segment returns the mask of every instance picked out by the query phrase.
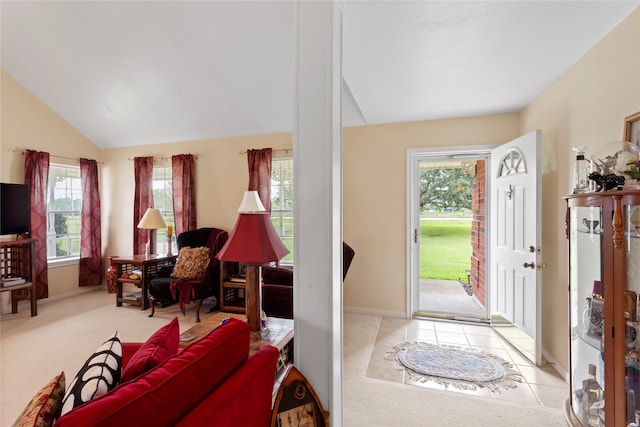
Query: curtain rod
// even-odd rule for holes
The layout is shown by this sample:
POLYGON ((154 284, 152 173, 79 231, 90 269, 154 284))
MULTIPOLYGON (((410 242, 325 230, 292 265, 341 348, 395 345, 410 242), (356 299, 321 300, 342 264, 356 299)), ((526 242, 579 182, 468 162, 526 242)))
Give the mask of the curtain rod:
MULTIPOLYGON (((291 151, 293 151, 293 149, 291 148, 285 148, 281 149, 272 149, 272 152, 285 152, 285 154, 287 154, 291 151)), ((239 152, 239 155, 243 155, 247 154, 248 150, 243 150, 239 152)))
MULTIPOLYGON (((169 156, 157 157, 153 156, 153 160, 169 160, 173 157, 171 156, 169 156)), ((194 158, 195 159, 197 160, 199 155, 197 154, 193 154, 194 158)), ((134 158, 129 158, 126 160, 133 161, 136 159, 134 158)), ((146 157, 144 156, 136 156, 139 157, 146 157)), ((190 155, 191 155, 191 153, 187 153, 190 155)))
MULTIPOLYGON (((60 159, 73 160, 80 160, 80 158, 69 157, 65 156, 57 155, 49 153, 49 156, 52 157, 60 159)), ((10 151, 15 152, 22 154, 23 156, 26 152, 26 150, 16 148, 10 151)), ((103 164, 103 162, 99 161, 101 162, 96 162, 99 164, 103 164)))

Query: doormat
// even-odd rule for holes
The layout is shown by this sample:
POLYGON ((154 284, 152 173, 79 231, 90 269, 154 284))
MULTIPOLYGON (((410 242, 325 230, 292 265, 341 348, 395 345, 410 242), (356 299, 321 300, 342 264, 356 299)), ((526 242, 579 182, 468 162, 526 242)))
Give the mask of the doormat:
POLYGON ((437 345, 424 342, 405 342, 395 346, 393 351, 386 353, 385 359, 392 362, 396 369, 406 371, 411 379, 418 382, 434 381, 440 384, 466 390, 475 390, 479 387, 486 387, 492 391, 499 391, 503 388, 515 388, 522 381, 522 377, 512 364, 495 355, 471 348, 464 349, 459 347, 442 345, 437 345))

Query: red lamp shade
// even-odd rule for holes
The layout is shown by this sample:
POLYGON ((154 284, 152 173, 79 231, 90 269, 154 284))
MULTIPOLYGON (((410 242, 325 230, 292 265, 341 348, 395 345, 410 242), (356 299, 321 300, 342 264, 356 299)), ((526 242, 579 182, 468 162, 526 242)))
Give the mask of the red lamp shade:
POLYGON ((278 261, 288 254, 289 250, 285 247, 274 228, 269 213, 240 213, 234 228, 230 237, 226 243, 216 256, 219 260, 237 262, 247 264, 259 265, 271 262, 278 261))

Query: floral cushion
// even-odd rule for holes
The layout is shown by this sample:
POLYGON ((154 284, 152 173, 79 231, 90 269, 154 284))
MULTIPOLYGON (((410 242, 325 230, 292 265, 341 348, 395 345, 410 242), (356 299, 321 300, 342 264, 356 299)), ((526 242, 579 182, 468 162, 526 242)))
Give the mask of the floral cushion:
POLYGON ((171 274, 171 277, 180 278, 199 278, 210 262, 210 253, 208 247, 199 247, 195 248, 187 247, 183 247, 180 251, 174 268, 171 274))
POLYGON ((93 399, 103 395, 118 385, 121 377, 122 361, 122 346, 116 332, 106 341, 90 356, 71 382, 66 391, 62 404, 61 416, 78 406, 93 399))
POLYGON ((178 317, 175 317, 171 322, 158 330, 135 352, 123 370, 122 377, 122 383, 131 380, 152 369, 167 359, 177 354, 179 350, 180 337, 178 317))
POLYGON ((29 426, 36 427, 47 427, 52 425, 54 418, 58 415, 65 389, 65 374, 62 372, 52 379, 46 386, 39 390, 17 419, 13 425, 15 427, 25 427, 29 426))

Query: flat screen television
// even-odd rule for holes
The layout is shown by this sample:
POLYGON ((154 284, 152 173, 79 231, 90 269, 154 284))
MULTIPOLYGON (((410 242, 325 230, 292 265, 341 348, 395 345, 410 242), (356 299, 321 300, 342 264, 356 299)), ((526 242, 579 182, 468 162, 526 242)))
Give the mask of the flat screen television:
POLYGON ((28 234, 30 231, 30 207, 28 186, 25 184, 16 184, 0 183, 0 235, 17 234, 28 234))

